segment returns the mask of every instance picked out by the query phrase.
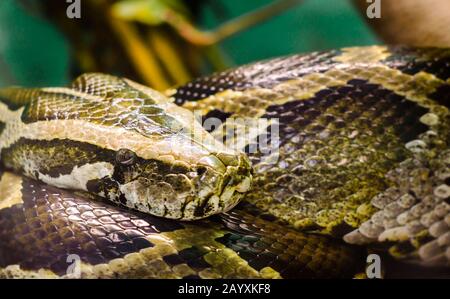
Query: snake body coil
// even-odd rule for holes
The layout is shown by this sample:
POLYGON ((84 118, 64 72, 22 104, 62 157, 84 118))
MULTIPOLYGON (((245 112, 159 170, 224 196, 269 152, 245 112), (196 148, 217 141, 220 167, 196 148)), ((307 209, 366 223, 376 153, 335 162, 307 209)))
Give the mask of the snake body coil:
MULTIPOLYGON (((0 90, 0 138, 1 161, 4 167, 0 182, 0 276, 9 277, 181 277, 204 278, 237 277, 291 278, 308 277, 351 277, 363 271, 367 247, 385 256, 392 263, 421 268, 417 275, 430 271, 436 275, 449 276, 450 246, 449 166, 450 162, 450 51, 445 49, 386 47, 375 46, 293 56, 256 63, 195 80, 163 95, 128 80, 100 74, 87 74, 80 77, 68 88, 21 89, 11 88, 0 90), (73 258, 77 258, 80 272, 67 271, 73 258), (201 115, 206 130, 193 120, 194 113, 201 115), (136 209, 132 211, 109 204, 105 199, 136 209), (214 216, 192 222, 179 222, 214 216), (20 176, 8 170, 25 174, 20 176)), ((396 268, 387 266, 386 276, 393 276, 396 268)))

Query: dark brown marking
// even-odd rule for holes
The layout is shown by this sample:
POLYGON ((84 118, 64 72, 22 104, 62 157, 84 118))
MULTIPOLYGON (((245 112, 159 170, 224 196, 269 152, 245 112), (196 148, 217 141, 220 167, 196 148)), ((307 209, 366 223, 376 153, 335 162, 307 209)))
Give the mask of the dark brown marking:
POLYGON ((306 235, 298 234, 285 226, 253 216, 247 213, 247 208, 241 205, 229 212, 219 216, 223 224, 230 232, 215 240, 238 253, 240 257, 247 261, 249 265, 258 271, 266 267, 270 267, 281 273, 283 278, 322 278, 333 277, 335 272, 341 272, 345 276, 350 276, 363 267, 364 249, 355 247, 342 247, 343 243, 339 240, 325 239, 321 236, 312 234, 306 235), (324 252, 320 248, 333 249, 326 254, 341 259, 343 253, 349 250, 355 255, 353 260, 345 258, 339 261, 324 261, 324 252), (316 263, 323 263, 335 268, 328 272, 317 271, 316 263), (312 250, 311 244, 318 247, 312 250), (340 262, 347 263, 346 267, 340 262))
POLYGON ((1 135, 6 126, 6 124, 5 123, 0 121, 0 135, 1 135))
POLYGON ((174 96, 177 104, 181 105, 187 101, 192 101, 204 98, 218 93, 225 90, 244 90, 253 87, 260 87, 269 88, 279 83, 290 79, 297 78, 312 72, 322 72, 327 70, 338 63, 332 59, 340 54, 340 51, 330 51, 326 52, 317 52, 306 55, 296 55, 258 62, 240 67, 235 69, 217 73, 207 77, 198 78, 187 84, 178 88, 174 96))
MULTIPOLYGON (((154 245, 145 238, 151 235, 184 229, 183 223, 156 217, 114 206, 100 200, 88 200, 76 194, 24 178, 23 184, 24 194, 23 203, 0 211, 0 267, 17 264, 25 270, 49 269, 60 275, 65 275, 68 266, 67 255, 78 254, 83 262, 98 265, 154 245)), ((313 277, 352 277, 354 269, 364 261, 359 254, 359 249, 336 242, 322 236, 310 236, 256 218, 242 211, 235 210, 227 215, 214 217, 209 220, 191 222, 190 226, 202 231, 212 225, 217 225, 226 232, 225 236, 216 240, 230 248, 239 245, 239 254, 243 259, 251 258, 251 265, 258 269, 274 258, 270 266, 276 270, 284 271, 284 277, 304 277, 307 272, 313 277), (313 264, 309 265, 299 258, 305 253, 312 254, 313 264), (286 248, 283 253, 272 246, 276 240, 286 248)), ((171 267, 185 263, 195 271, 199 271, 212 267, 203 259, 206 254, 214 252, 214 245, 211 249, 193 247, 182 250, 177 253, 163 257, 164 261, 171 267)), ((180 235, 182 241, 187 237, 180 235)), ((219 272, 222 276, 228 274, 219 272)), ((175 236, 174 243, 178 241, 175 236)))
POLYGON ((404 73, 411 75, 414 75, 420 72, 425 72, 430 73, 445 81, 450 77, 450 50, 441 48, 418 48, 403 46, 398 47, 391 47, 389 48, 392 53, 393 54, 384 61, 389 67, 400 70, 404 73))
POLYGON ((62 276, 68 268, 67 256, 71 254, 78 254, 83 262, 89 263, 94 265, 107 262, 112 259, 153 246, 146 238, 146 236, 183 228, 183 226, 175 221, 167 220, 113 206, 101 201, 87 200, 75 194, 24 178, 23 185, 23 204, 0 210, 0 268, 17 263, 27 270, 49 269, 62 276))
POLYGON ((446 84, 437 88, 435 92, 428 96, 432 99, 434 100, 441 105, 446 106, 444 107, 450 108, 450 84, 446 84))

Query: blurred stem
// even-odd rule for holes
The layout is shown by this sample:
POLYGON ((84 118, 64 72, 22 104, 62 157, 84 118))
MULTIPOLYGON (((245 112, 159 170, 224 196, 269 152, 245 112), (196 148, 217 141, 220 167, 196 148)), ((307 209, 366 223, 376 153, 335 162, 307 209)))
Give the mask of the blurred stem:
POLYGON ((184 62, 173 46, 173 41, 170 40, 165 32, 159 28, 155 27, 150 27, 149 37, 150 43, 152 47, 155 51, 158 58, 162 61, 170 76, 174 79, 176 84, 181 84, 185 83, 191 79, 189 72, 186 68, 184 62))
POLYGON ((225 23, 214 30, 210 31, 201 31, 196 28, 182 16, 172 11, 167 13, 165 20, 178 31, 181 36, 190 42, 197 45, 204 46, 215 44, 232 35, 247 29, 270 18, 275 16, 302 2, 304 0, 279 0, 265 6, 252 12, 245 14, 225 23))
POLYGON ((159 67, 157 59, 151 49, 147 47, 140 37, 136 29, 133 25, 125 21, 115 18, 111 15, 106 19, 108 19, 113 30, 114 30, 124 46, 129 58, 136 69, 145 81, 145 83, 158 90, 164 90, 171 86, 167 80, 163 72, 159 67))

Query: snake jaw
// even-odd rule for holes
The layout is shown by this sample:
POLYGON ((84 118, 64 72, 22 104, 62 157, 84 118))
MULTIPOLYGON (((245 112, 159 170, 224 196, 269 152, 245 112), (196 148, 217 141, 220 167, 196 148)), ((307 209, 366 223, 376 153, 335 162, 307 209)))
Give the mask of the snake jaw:
POLYGON ((198 197, 187 204, 184 211, 185 220, 194 220, 208 217, 215 214, 226 212, 235 207, 245 193, 250 190, 252 180, 251 167, 250 161, 244 153, 234 154, 221 153, 209 156, 205 159, 199 161, 206 170, 202 175, 196 178, 197 190, 198 197))
MULTIPOLYGON (((252 179, 252 170, 248 157, 243 153, 228 153, 220 152, 219 154, 213 153, 205 156, 193 165, 187 165, 182 169, 174 165, 156 166, 155 162, 145 166, 141 166, 142 170, 137 177, 132 180, 120 183, 119 191, 122 195, 122 204, 140 211, 162 217, 181 220, 193 220, 205 218, 215 214, 225 212, 233 208, 250 188, 252 179), (161 172, 164 168, 166 173, 161 172)), ((131 177, 125 175, 122 177, 131 177)))

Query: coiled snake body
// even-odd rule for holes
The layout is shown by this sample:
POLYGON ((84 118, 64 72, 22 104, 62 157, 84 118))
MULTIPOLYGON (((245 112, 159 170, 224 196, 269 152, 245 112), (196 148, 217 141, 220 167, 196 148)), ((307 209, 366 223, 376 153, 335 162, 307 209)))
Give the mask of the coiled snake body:
POLYGON ((414 274, 420 276, 427 269, 448 277, 450 256, 449 150, 450 50, 374 46, 292 56, 256 63, 195 80, 163 95, 129 80, 101 74, 84 74, 69 88, 20 89, 8 88, 0 90, 0 143, 2 170, 0 184, 0 277, 249 278, 353 277, 364 270, 367 249, 409 269, 422 268, 414 274), (219 125, 202 129, 189 110, 201 115, 206 124, 211 118, 222 121, 219 125))

